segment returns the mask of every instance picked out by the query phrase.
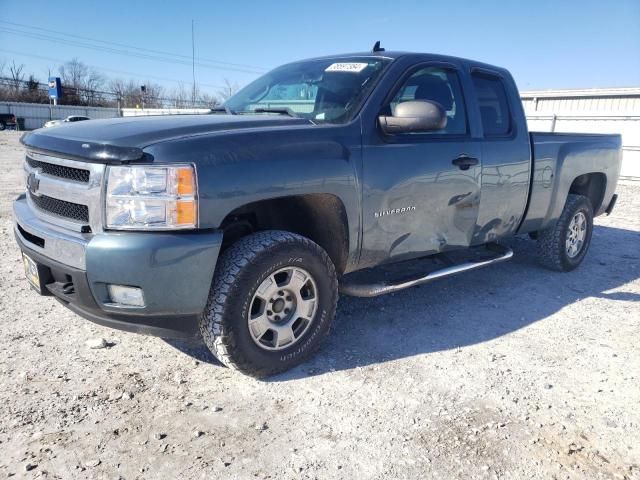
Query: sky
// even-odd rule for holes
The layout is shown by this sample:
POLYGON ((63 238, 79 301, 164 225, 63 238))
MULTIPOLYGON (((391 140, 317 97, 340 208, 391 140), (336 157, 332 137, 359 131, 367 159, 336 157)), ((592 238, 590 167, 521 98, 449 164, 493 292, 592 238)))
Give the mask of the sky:
POLYGON ((456 55, 506 67, 512 72, 521 90, 540 89, 606 87, 640 87, 640 0, 520 1, 464 0, 320 1, 227 1, 201 0, 161 1, 111 0, 107 2, 66 0, 56 2, 35 0, 0 0, 0 60, 25 64, 25 71, 42 81, 63 62, 75 57, 94 67, 108 77, 133 78, 141 83, 152 81, 171 89, 182 83, 189 88, 192 80, 192 19, 195 33, 196 81, 204 91, 216 94, 226 81, 244 85, 269 69, 294 60, 338 53, 369 51, 377 39, 388 49, 456 55))

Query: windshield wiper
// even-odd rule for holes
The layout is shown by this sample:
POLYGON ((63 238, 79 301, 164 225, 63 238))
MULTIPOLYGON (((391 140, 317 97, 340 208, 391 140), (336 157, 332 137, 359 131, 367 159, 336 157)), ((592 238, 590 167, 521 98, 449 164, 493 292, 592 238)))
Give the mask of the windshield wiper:
POLYGON ((212 112, 223 112, 230 115, 237 115, 237 112, 226 106, 219 106, 221 107, 216 107, 212 109, 212 112))
POLYGON ((274 113, 287 115, 296 118, 301 118, 294 111, 287 107, 280 107, 276 108, 257 108, 252 111, 252 113, 274 113))

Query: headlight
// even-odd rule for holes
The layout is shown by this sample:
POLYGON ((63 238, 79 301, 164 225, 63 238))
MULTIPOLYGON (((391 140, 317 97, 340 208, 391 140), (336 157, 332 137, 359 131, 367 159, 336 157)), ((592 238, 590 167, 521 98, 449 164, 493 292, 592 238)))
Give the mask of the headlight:
POLYGON ((107 228, 138 230, 157 229, 164 230, 193 228, 197 227, 197 205, 195 173, 194 167, 190 165, 180 166, 108 166, 106 193, 106 211, 105 216, 107 228))

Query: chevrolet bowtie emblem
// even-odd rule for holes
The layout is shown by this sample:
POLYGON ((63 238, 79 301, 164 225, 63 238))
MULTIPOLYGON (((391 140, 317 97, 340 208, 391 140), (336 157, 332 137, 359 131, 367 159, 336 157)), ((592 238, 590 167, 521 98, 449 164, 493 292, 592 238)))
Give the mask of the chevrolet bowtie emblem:
POLYGON ((32 194, 36 194, 37 190, 38 192, 39 184, 40 180, 36 177, 35 173, 30 173, 27 177, 26 182, 27 190, 32 194))

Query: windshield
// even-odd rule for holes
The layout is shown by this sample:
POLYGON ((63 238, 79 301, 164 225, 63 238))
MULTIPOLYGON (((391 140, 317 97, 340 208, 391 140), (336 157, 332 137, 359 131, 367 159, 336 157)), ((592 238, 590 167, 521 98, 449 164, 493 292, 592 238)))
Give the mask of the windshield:
POLYGON ((351 119, 371 90, 384 68, 391 60, 386 58, 372 57, 351 57, 347 58, 322 59, 295 63, 277 68, 254 81, 225 102, 225 107, 234 113, 283 113, 310 119, 316 123, 342 123, 351 119))

